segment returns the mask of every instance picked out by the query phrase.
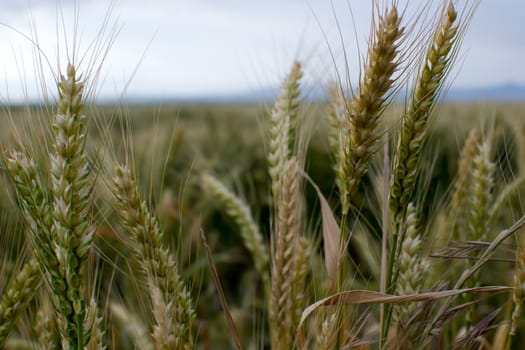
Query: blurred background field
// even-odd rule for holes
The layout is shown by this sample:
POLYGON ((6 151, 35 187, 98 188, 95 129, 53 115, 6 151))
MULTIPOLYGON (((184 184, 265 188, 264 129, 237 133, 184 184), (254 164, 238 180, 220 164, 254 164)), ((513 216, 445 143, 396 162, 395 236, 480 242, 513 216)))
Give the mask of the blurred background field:
MULTIPOLYGON (((271 105, 255 104, 100 105, 87 108, 91 116, 90 148, 99 177, 96 191, 97 255, 101 257, 96 264, 99 298, 117 298, 127 305, 142 305, 135 310, 141 318, 150 318, 140 286, 130 284, 128 276, 134 269, 128 256, 123 255, 126 238, 116 222, 115 206, 108 189, 106 173, 112 173, 112 157, 122 158, 131 146, 140 186, 158 214, 165 228, 168 243, 179 248, 183 274, 191 283, 197 306, 198 337, 205 348, 227 348, 231 342, 199 237, 200 231, 204 231, 210 242, 220 277, 235 320, 246 343, 265 339, 263 315, 265 308, 262 297, 261 282, 239 234, 238 228, 214 199, 200 188, 200 176, 206 172, 215 175, 247 202, 267 240, 270 236, 270 195, 265 138, 271 105)), ((510 103, 447 103, 438 107, 425 152, 423 171, 425 195, 421 202, 424 219, 438 223, 440 211, 445 207, 457 169, 460 150, 470 129, 476 127, 495 137, 494 157, 498 160, 497 183, 511 183, 525 164, 525 103, 510 103)), ((380 205, 375 194, 378 189, 373 177, 381 171, 381 151, 375 158, 372 170, 362 183, 353 203, 360 217, 349 251, 357 269, 355 287, 372 288, 378 282, 380 245, 380 205)), ((321 103, 311 103, 305 110, 310 132, 305 169, 327 198, 336 213, 338 200, 328 142, 327 107, 321 103)), ((7 193, 0 205, 4 217, 0 241, 6 248, 1 259, 15 261, 23 242, 23 235, 12 235, 23 226, 14 200, 7 193)), ((44 108, 35 106, 28 108, 14 107, 2 113, 2 146, 7 147, 16 140, 11 128, 12 123, 25 125, 29 119, 49 117, 44 108)), ((314 191, 306 185, 307 235, 319 246, 321 238, 319 205, 314 191)), ((398 129, 401 106, 395 106, 386 112, 384 129, 398 129)), ((316 295, 315 274, 323 275, 322 260, 312 257, 311 295, 316 295)), ((521 197, 517 195, 515 204, 503 214, 515 219, 521 210, 521 197)), ((8 193, 11 185, 4 173, 2 189, 8 193)), ((122 323, 114 322, 112 334, 118 334, 122 323)), ((10 276, 5 267, 1 275, 6 281, 10 276)), ((505 275, 502 284, 511 277, 505 275)), ((498 276, 497 269, 491 275, 498 276)))

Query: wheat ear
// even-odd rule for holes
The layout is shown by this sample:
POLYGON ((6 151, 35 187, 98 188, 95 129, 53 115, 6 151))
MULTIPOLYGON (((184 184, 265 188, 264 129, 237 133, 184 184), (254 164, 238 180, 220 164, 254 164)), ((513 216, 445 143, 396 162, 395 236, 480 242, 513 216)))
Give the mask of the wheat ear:
POLYGON ((144 350, 153 350, 155 349, 144 323, 134 314, 129 310, 122 305, 114 302, 111 302, 109 306, 112 314, 118 321, 123 327, 125 332, 133 341, 138 348, 144 350))
POLYGON ((469 211, 467 217, 467 240, 485 240, 488 232, 488 225, 493 196, 492 190, 494 185, 494 178, 496 167, 495 163, 491 161, 491 140, 487 140, 477 145, 476 154, 472 162, 471 179, 468 188, 469 211))
POLYGON ((213 176, 207 174, 202 176, 202 183, 204 190, 217 198, 225 208, 227 214, 234 219, 239 228, 244 244, 251 254, 257 271, 261 275, 266 291, 270 291, 269 272, 268 267, 269 255, 261 233, 253 218, 250 210, 247 204, 230 191, 226 186, 213 176))
POLYGON ((84 83, 77 79, 74 66, 69 64, 66 76, 61 76, 58 86, 59 97, 52 125, 53 135, 53 151, 50 157, 50 165, 51 192, 46 191, 38 176, 35 162, 22 152, 12 151, 6 160, 7 167, 14 180, 19 198, 32 231, 31 239, 36 256, 44 270, 47 282, 52 291, 53 302, 57 311, 57 323, 62 339, 62 347, 84 347, 89 340, 89 324, 85 330, 86 307, 84 298, 87 263, 87 258, 93 238, 93 231, 89 230, 90 222, 88 209, 92 187, 89 181, 90 170, 85 153, 86 129, 86 116, 82 114, 84 83))
POLYGON ((55 350, 59 349, 59 344, 57 336, 57 332, 51 303, 48 299, 46 295, 41 298, 41 304, 40 308, 37 312, 36 317, 36 321, 33 328, 34 331, 38 340, 38 343, 41 349, 55 350))
POLYGON ((417 78, 410 100, 409 106, 403 118, 395 157, 390 189, 389 205, 396 223, 402 223, 405 210, 411 198, 415 184, 420 159, 421 151, 429 126, 429 119, 444 82, 445 77, 451 65, 455 46, 459 41, 457 37, 458 28, 455 24, 457 13, 451 1, 439 24, 424 58, 422 67, 417 78))
POLYGON ((320 333, 316 339, 316 348, 322 350, 331 350, 337 348, 337 343, 341 325, 340 323, 341 319, 338 311, 335 311, 324 316, 322 320, 320 333))
POLYGON ((1 297, 0 308, 0 348, 3 348, 6 340, 22 313, 27 307, 29 303, 34 297, 37 289, 41 281, 41 273, 38 267, 38 263, 34 258, 28 261, 16 275, 1 297))
POLYGON ((340 202, 346 201, 348 194, 348 186, 347 177, 349 173, 348 167, 348 162, 345 161, 346 157, 345 155, 350 153, 349 149, 345 149, 349 146, 347 141, 349 133, 346 128, 348 123, 345 123, 346 117, 346 101, 341 87, 338 83, 334 82, 330 85, 328 90, 330 101, 328 109, 329 133, 329 142, 334 162, 334 169, 336 176, 335 182, 340 194, 340 202))
POLYGON ((481 135, 478 129, 473 129, 470 132, 461 152, 457 176, 454 186, 454 190, 451 203, 451 207, 449 213, 450 232, 452 239, 466 239, 466 237, 459 237, 459 233, 466 228, 465 218, 467 213, 465 213, 466 202, 468 199, 468 189, 471 179, 471 172, 474 158, 477 152, 478 143, 481 141, 481 135))
POLYGON ((284 171, 284 165, 291 156, 293 150, 300 104, 299 96, 300 94, 299 85, 302 75, 302 71, 300 63, 294 62, 291 71, 284 80, 281 87, 281 91, 275 103, 271 113, 270 124, 270 139, 268 159, 273 198, 279 198, 280 182, 280 176, 284 171))
POLYGON ((119 213, 123 225, 136 243, 135 252, 138 260, 146 276, 154 307, 154 315, 158 326, 165 328, 168 323, 167 332, 162 339, 158 337, 158 332, 154 333, 154 339, 158 341, 169 340, 169 344, 164 344, 166 349, 191 349, 193 345, 193 339, 191 333, 191 327, 194 314, 190 295, 180 275, 175 259, 162 244, 163 234, 158 219, 151 214, 145 203, 139 196, 137 183, 131 175, 127 166, 117 166, 115 171, 114 184, 114 189, 118 204, 119 213))
MULTIPOLYGON (((412 203, 408 204, 404 228, 404 238, 401 243, 398 266, 398 278, 396 286, 397 295, 408 295, 420 293, 424 284, 429 266, 428 261, 421 255, 422 239, 420 231, 418 227, 418 220, 416 208, 412 203)), ((398 320, 406 320, 415 309, 415 303, 407 303, 396 306, 398 320)))
POLYGON ((298 292, 293 284, 297 274, 297 246, 300 228, 299 217, 299 198, 300 194, 299 167, 296 158, 291 158, 284 166, 280 191, 281 195, 277 203, 277 221, 274 243, 271 273, 271 293, 269 309, 272 344, 272 349, 293 349, 295 331, 297 324, 293 324, 297 314, 293 306, 296 299, 294 294, 298 292))
POLYGON ((340 190, 342 208, 345 215, 348 211, 350 206, 350 197, 357 191, 360 180, 366 173, 369 161, 377 151, 381 135, 378 129, 380 118, 385 107, 385 101, 387 94, 394 82, 392 77, 398 66, 398 42, 403 33, 400 23, 401 19, 395 5, 380 18, 368 50, 368 55, 362 79, 360 80, 358 92, 354 96, 347 107, 345 133, 341 136, 343 160, 342 158, 344 176, 339 182, 344 184, 340 190))
POLYGON ((87 131, 86 115, 83 114, 84 104, 83 98, 84 82, 77 77, 75 67, 70 64, 67 68, 67 76, 62 76, 58 84, 59 98, 56 104, 57 109, 52 125, 54 139, 52 144, 53 150, 50 160, 50 174, 51 182, 54 247, 60 270, 67 284, 65 293, 71 305, 72 310, 62 310, 61 315, 57 319, 63 338, 63 346, 84 347, 89 341, 91 324, 85 324, 87 308, 85 297, 85 292, 87 273, 87 257, 90 250, 94 235, 94 230, 90 228, 89 205, 91 200, 92 186, 90 177, 91 171, 85 150, 87 131))

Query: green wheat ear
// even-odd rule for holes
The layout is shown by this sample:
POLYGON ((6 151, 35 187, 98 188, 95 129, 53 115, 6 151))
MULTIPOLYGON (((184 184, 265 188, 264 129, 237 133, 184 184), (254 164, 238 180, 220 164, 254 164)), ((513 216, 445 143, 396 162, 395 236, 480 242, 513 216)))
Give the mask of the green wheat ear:
POLYGON ((56 319, 63 347, 82 348, 88 344, 93 323, 86 319, 87 311, 86 299, 87 257, 92 245, 94 231, 90 228, 91 224, 89 209, 92 191, 90 166, 85 151, 87 132, 86 117, 83 113, 83 98, 84 82, 77 79, 75 67, 69 64, 66 76, 61 76, 58 85, 59 98, 56 103, 56 109, 52 122, 52 151, 50 157, 50 186, 45 185, 38 175, 37 164, 23 151, 12 151, 6 159, 7 168, 15 183, 15 187, 26 219, 31 229, 31 239, 36 257, 42 267, 57 314, 56 319))
POLYGON ((38 266, 38 262, 34 259, 31 259, 23 266, 20 272, 18 272, 13 280, 4 292, 1 298, 0 305, 0 348, 3 348, 9 334, 13 329, 22 313, 27 307, 29 303, 34 297, 41 282, 41 273, 38 266))
POLYGON ((269 254, 261 233, 253 218, 250 210, 247 204, 245 203, 226 187, 226 186, 213 176, 207 174, 202 176, 202 184, 204 191, 213 195, 224 207, 227 214, 234 219, 239 228, 244 244, 251 254, 257 271, 261 275, 266 291, 270 291, 269 270, 269 254))

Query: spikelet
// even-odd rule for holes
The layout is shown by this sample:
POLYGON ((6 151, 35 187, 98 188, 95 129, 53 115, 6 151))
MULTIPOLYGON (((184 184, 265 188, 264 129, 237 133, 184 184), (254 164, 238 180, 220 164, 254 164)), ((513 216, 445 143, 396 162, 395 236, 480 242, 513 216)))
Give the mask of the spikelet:
POLYGON ((191 333, 191 326, 194 316, 191 297, 185 286, 174 258, 162 244, 163 232, 157 219, 150 212, 145 203, 139 196, 137 183, 126 166, 116 166, 115 175, 113 182, 115 195, 118 203, 118 211, 124 228, 129 232, 136 243, 135 252, 138 260, 147 278, 148 285, 154 305, 154 314, 158 326, 171 325, 165 337, 171 341, 167 349, 185 349, 193 347, 193 339, 191 333), (172 339, 176 343, 171 343, 172 339))
POLYGON ((251 254, 257 271, 261 276, 266 289, 270 290, 269 281, 269 272, 268 267, 269 255, 261 233, 253 218, 250 210, 248 206, 222 183, 213 176, 207 174, 202 176, 202 184, 205 192, 210 193, 218 199, 224 207, 228 215, 235 220, 240 229, 241 236, 246 247, 251 254))
POLYGON ((426 54, 413 91, 411 97, 408 109, 403 117, 400 134, 394 161, 393 171, 391 179, 389 205, 396 224, 402 223, 405 210, 414 190, 420 158, 421 151, 429 126, 429 119, 444 82, 447 73, 452 62, 454 49, 459 41, 457 37, 458 28, 454 24, 458 15, 451 1, 441 21, 438 26, 426 54))

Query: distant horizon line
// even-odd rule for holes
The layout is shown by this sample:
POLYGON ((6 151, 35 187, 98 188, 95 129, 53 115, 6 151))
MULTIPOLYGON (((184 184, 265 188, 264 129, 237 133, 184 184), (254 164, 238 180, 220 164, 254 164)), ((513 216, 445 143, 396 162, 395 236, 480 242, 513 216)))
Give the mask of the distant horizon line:
MULTIPOLYGON (((266 103, 274 101, 279 92, 279 86, 269 86, 256 89, 248 89, 225 93, 211 93, 178 95, 130 94, 119 97, 110 97, 100 96, 95 99, 95 104, 104 105, 117 104, 121 103, 135 105, 142 104, 165 103, 234 103, 245 104, 266 103)), ((446 102, 525 102, 525 83, 507 82, 488 86, 476 87, 451 87, 444 92, 442 100, 446 102)), ((321 102, 329 100, 326 91, 316 88, 312 85, 305 85, 303 90, 310 92, 302 96, 307 100, 313 102, 321 102)), ((12 99, 15 101, 0 102, 4 105, 15 106, 38 105, 45 103, 43 99, 32 99, 20 100, 12 99)), ((402 101, 406 99, 406 95, 402 89, 396 98, 396 100, 402 101)))

